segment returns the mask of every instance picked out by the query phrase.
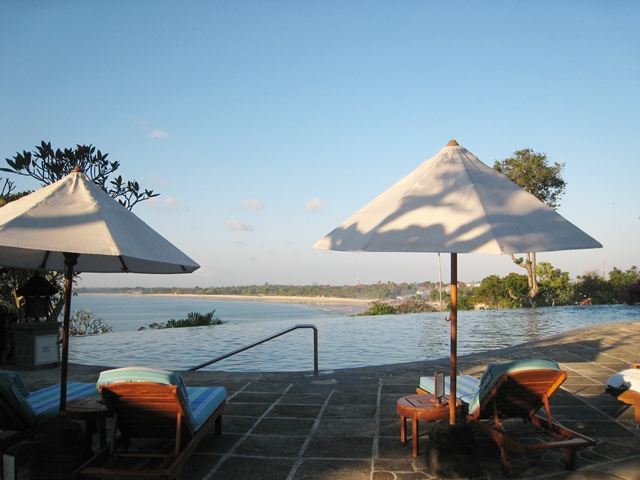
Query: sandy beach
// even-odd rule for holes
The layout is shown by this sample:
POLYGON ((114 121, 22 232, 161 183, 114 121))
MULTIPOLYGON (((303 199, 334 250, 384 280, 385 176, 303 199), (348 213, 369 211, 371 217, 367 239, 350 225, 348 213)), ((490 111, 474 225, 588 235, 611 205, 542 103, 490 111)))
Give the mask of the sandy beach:
MULTIPOLYGON (((289 303, 309 305, 318 305, 340 307, 349 307, 366 309, 373 300, 369 299, 342 298, 332 297, 313 297, 291 296, 235 295, 207 295, 185 294, 180 294, 180 296, 187 297, 208 298, 220 300, 237 301, 257 301, 279 303, 289 303)), ((177 296, 170 294, 145 294, 145 296, 157 296, 162 297, 177 296)))

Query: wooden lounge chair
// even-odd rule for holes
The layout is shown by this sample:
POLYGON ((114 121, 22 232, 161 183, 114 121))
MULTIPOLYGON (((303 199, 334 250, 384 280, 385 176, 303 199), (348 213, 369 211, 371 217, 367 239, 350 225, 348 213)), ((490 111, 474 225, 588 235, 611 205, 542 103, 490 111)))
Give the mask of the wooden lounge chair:
MULTIPOLYGON (((466 422, 474 429, 493 439, 501 450, 502 473, 506 476, 511 476, 512 468, 509 453, 558 448, 563 448, 565 464, 568 469, 575 468, 577 459, 576 450, 580 447, 595 445, 595 441, 554 422, 549 403, 549 399, 565 380, 568 376, 556 363, 544 360, 520 360, 515 362, 489 365, 480 381, 468 376, 457 377, 459 384, 464 385, 462 395, 459 399, 466 405, 466 422), (544 407, 546 418, 536 415, 544 407), (522 422, 504 422, 512 419, 521 419, 522 422), (516 423, 518 428, 514 429, 512 423, 516 423), (474 394, 474 383, 478 386, 474 394)), ((430 392, 430 377, 422 377, 419 391, 430 392)))
MULTIPOLYGON (((60 383, 34 392, 29 391, 18 372, 0 370, 0 430, 16 432, 3 437, 0 441, 0 452, 3 452, 10 446, 34 437, 59 416, 60 392, 60 383)), ((96 396, 99 394, 94 383, 67 382, 67 401, 90 396, 96 396)))
POLYGON ((635 421, 640 424, 640 361, 637 359, 632 368, 621 371, 613 375, 608 379, 605 391, 625 403, 634 406, 635 412, 635 421))
POLYGON ((142 478, 147 477, 171 479, 180 477, 183 466, 210 428, 215 424, 215 434, 221 434, 222 415, 226 401, 226 390, 222 387, 186 387, 180 373, 141 367, 130 367, 102 372, 98 382, 98 388, 108 408, 113 414, 111 444, 78 470, 80 477, 129 477, 142 478), (136 452, 118 452, 121 446, 129 447, 131 439, 169 439, 173 445, 171 449, 148 450, 146 445, 136 452), (131 464, 124 468, 121 461, 129 457, 158 458, 162 462, 150 468, 132 470, 131 464))

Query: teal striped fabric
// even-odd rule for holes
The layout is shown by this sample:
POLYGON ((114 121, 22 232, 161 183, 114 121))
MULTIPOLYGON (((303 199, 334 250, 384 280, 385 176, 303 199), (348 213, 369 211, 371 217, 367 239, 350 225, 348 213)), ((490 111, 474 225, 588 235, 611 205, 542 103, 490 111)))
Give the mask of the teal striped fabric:
POLYGON ((194 431, 198 430, 226 398, 226 389, 222 387, 186 387, 183 377, 180 373, 145 367, 126 367, 102 372, 96 386, 127 382, 149 382, 164 385, 173 385, 178 386, 178 398, 194 431))
MULTIPOLYGON (((19 414, 22 421, 28 425, 32 426, 44 421, 55 417, 59 414, 60 394, 60 383, 34 392, 29 392, 19 373, 0 369, 0 395, 19 414)), ((67 401, 90 396, 97 396, 98 392, 94 384, 89 383, 67 382, 67 401)))
POLYGON ((223 387, 187 387, 189 402, 193 418, 192 426, 195 432, 202 426, 211 415, 226 399, 226 389, 223 387))
MULTIPOLYGON (((481 381, 473 377, 464 375, 466 376, 457 376, 456 393, 458 400, 468 407, 478 390, 481 381)), ((434 377, 420 377, 420 388, 430 393, 434 393, 434 377)), ((450 376, 445 376, 445 395, 450 395, 450 376)))
MULTIPOLYGON (((59 414, 60 392, 60 384, 59 384, 36 391, 30 394, 27 400, 33 409, 36 415, 36 423, 38 423, 53 418, 59 414)), ((71 382, 67 382, 67 402, 80 398, 94 396, 98 396, 98 392, 94 384, 90 383, 71 382)))

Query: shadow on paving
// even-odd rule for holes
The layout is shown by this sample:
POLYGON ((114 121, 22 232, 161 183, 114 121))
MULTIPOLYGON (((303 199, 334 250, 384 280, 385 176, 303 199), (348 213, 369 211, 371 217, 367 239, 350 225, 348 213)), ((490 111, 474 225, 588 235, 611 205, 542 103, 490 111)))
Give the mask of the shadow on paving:
MULTIPOLYGON (((420 421, 420 456, 412 457, 411 440, 404 445, 399 441, 400 423, 396 408, 397 398, 415 393, 420 377, 442 370, 448 371, 448 358, 429 361, 323 372, 316 376, 310 373, 264 373, 184 372, 188 386, 224 385, 228 393, 221 437, 209 433, 186 464, 182 478, 186 480, 250 479, 255 480, 295 480, 310 479, 371 480, 431 478, 424 457, 426 438, 432 425, 420 421)), ((522 345, 458 358, 460 373, 479 377, 489 363, 502 362, 523 358, 539 358, 557 361, 568 374, 566 383, 550 400, 552 411, 558 422, 597 441, 597 445, 578 450, 578 471, 569 472, 564 469, 562 450, 550 450, 512 455, 513 478, 567 478, 640 479, 640 431, 634 422, 633 409, 604 393, 604 383, 610 375, 629 366, 640 354, 640 322, 628 322, 580 329, 522 345)), ((475 458, 481 472, 476 478, 500 478, 500 454, 495 442, 477 435, 475 458)), ((56 382, 60 370, 23 372, 29 388, 36 389, 56 382)), ((100 371, 107 368, 70 365, 69 378, 75 381, 96 381, 100 371)))

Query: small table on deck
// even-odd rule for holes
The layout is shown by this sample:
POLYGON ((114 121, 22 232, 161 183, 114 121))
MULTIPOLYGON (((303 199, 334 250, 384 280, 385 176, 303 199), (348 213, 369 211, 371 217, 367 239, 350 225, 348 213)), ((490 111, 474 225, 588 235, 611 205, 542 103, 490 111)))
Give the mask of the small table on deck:
POLYGON ((69 401, 66 406, 66 413, 68 418, 74 420, 84 420, 86 423, 86 435, 90 444, 92 443, 92 435, 95 430, 95 426, 97 425, 99 435, 100 449, 103 449, 106 445, 106 419, 112 415, 106 406, 102 401, 101 397, 96 396, 94 397, 85 397, 69 401))
MULTIPOLYGON (((433 395, 423 394, 416 394, 403 397, 397 400, 397 411, 400 416, 401 424, 401 442, 406 443, 406 419, 411 417, 412 423, 412 444, 414 457, 418 457, 418 420, 435 421, 445 419, 449 417, 450 408, 448 404, 441 404, 434 401, 433 395)), ((456 406, 456 415, 459 416, 461 409, 461 403, 458 402, 456 406)))

